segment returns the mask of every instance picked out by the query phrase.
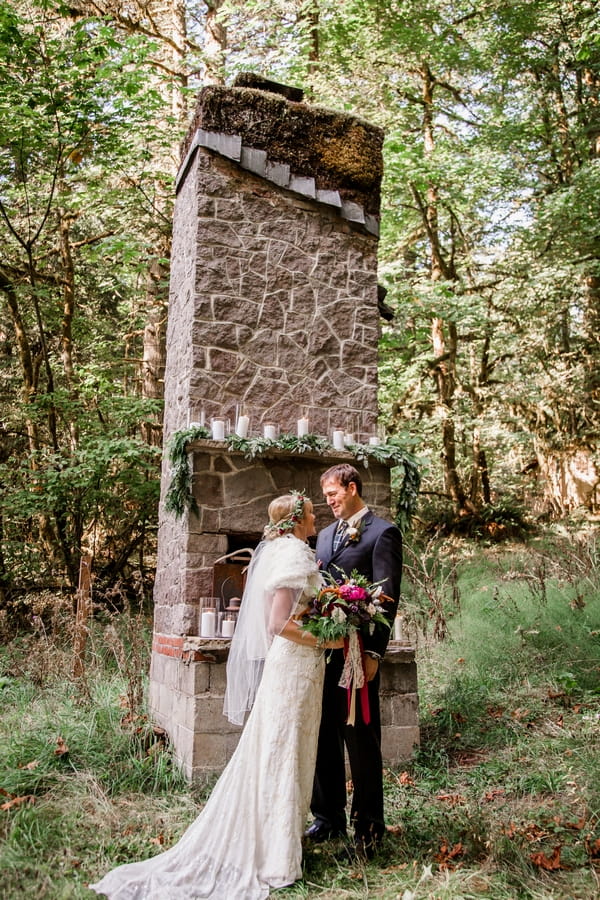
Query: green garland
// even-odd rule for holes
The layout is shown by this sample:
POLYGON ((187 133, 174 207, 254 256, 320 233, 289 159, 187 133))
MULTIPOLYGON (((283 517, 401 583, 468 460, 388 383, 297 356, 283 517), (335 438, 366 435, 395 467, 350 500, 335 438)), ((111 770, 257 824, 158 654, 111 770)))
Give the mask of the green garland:
MULTIPOLYGON (((391 440, 383 444, 372 445, 354 444, 348 446, 348 451, 367 468, 370 460, 402 468, 403 472, 396 502, 395 523, 404 531, 409 527, 411 518, 416 507, 421 477, 416 458, 391 440)), ((192 474, 189 458, 188 445, 192 442, 211 438, 211 431, 204 426, 194 426, 173 434, 168 445, 168 459, 171 467, 170 472, 171 479, 165 500, 165 510, 180 518, 188 509, 198 515, 198 506, 192 492, 192 474)), ((273 449, 293 453, 315 452, 322 455, 332 452, 333 446, 327 439, 312 434, 300 436, 285 433, 274 439, 261 437, 243 438, 235 434, 229 435, 224 442, 229 450, 243 453, 245 459, 253 459, 273 449)))

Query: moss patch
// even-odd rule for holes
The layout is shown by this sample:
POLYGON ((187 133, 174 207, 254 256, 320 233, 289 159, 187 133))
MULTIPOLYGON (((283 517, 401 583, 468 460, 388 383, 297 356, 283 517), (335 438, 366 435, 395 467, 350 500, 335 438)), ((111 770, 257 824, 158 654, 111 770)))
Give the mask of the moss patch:
POLYGON ((338 190, 343 198, 362 204, 367 212, 377 216, 380 204, 380 186, 383 169, 382 150, 384 131, 359 118, 299 102, 292 102, 274 93, 246 87, 207 86, 200 92, 193 120, 183 146, 184 156, 198 127, 213 132, 239 135, 246 146, 266 151, 269 161, 288 164, 293 174, 314 177, 317 187, 324 190, 338 190))

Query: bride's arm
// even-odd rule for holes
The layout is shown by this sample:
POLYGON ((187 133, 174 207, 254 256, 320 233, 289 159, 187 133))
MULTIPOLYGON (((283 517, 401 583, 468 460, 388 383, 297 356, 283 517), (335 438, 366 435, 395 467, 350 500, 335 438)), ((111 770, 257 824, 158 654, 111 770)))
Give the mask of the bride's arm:
POLYGON ((269 620, 269 631, 273 634, 278 634, 293 642, 320 649, 337 649, 343 647, 343 639, 318 644, 316 637, 309 632, 302 629, 291 617, 296 601, 296 592, 288 588, 279 588, 274 591, 269 620))

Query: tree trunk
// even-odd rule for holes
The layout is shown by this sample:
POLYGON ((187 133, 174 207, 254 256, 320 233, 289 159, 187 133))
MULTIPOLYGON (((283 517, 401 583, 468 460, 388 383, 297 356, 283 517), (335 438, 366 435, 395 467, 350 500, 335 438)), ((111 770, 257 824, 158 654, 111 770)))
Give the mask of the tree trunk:
POLYGON ((224 0, 205 0, 207 6, 205 44, 204 51, 205 67, 204 84, 225 84, 225 77, 223 60, 227 45, 227 32, 225 27, 218 17, 219 11, 224 4, 224 0))
POLYGON ((594 512, 598 506, 597 489, 600 484, 600 472, 594 458, 594 452, 588 447, 574 447, 561 451, 553 451, 543 446, 537 446, 536 455, 544 483, 544 500, 556 516, 563 516, 577 509, 585 508, 594 512))

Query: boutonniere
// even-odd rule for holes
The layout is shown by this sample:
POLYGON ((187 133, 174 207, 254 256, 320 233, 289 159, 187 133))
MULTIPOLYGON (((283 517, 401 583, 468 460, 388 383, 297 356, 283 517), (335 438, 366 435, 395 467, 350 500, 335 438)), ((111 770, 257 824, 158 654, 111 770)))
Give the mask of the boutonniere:
POLYGON ((346 533, 346 539, 348 543, 358 543, 360 539, 362 531, 364 527, 364 517, 362 517, 355 526, 348 526, 346 533))

